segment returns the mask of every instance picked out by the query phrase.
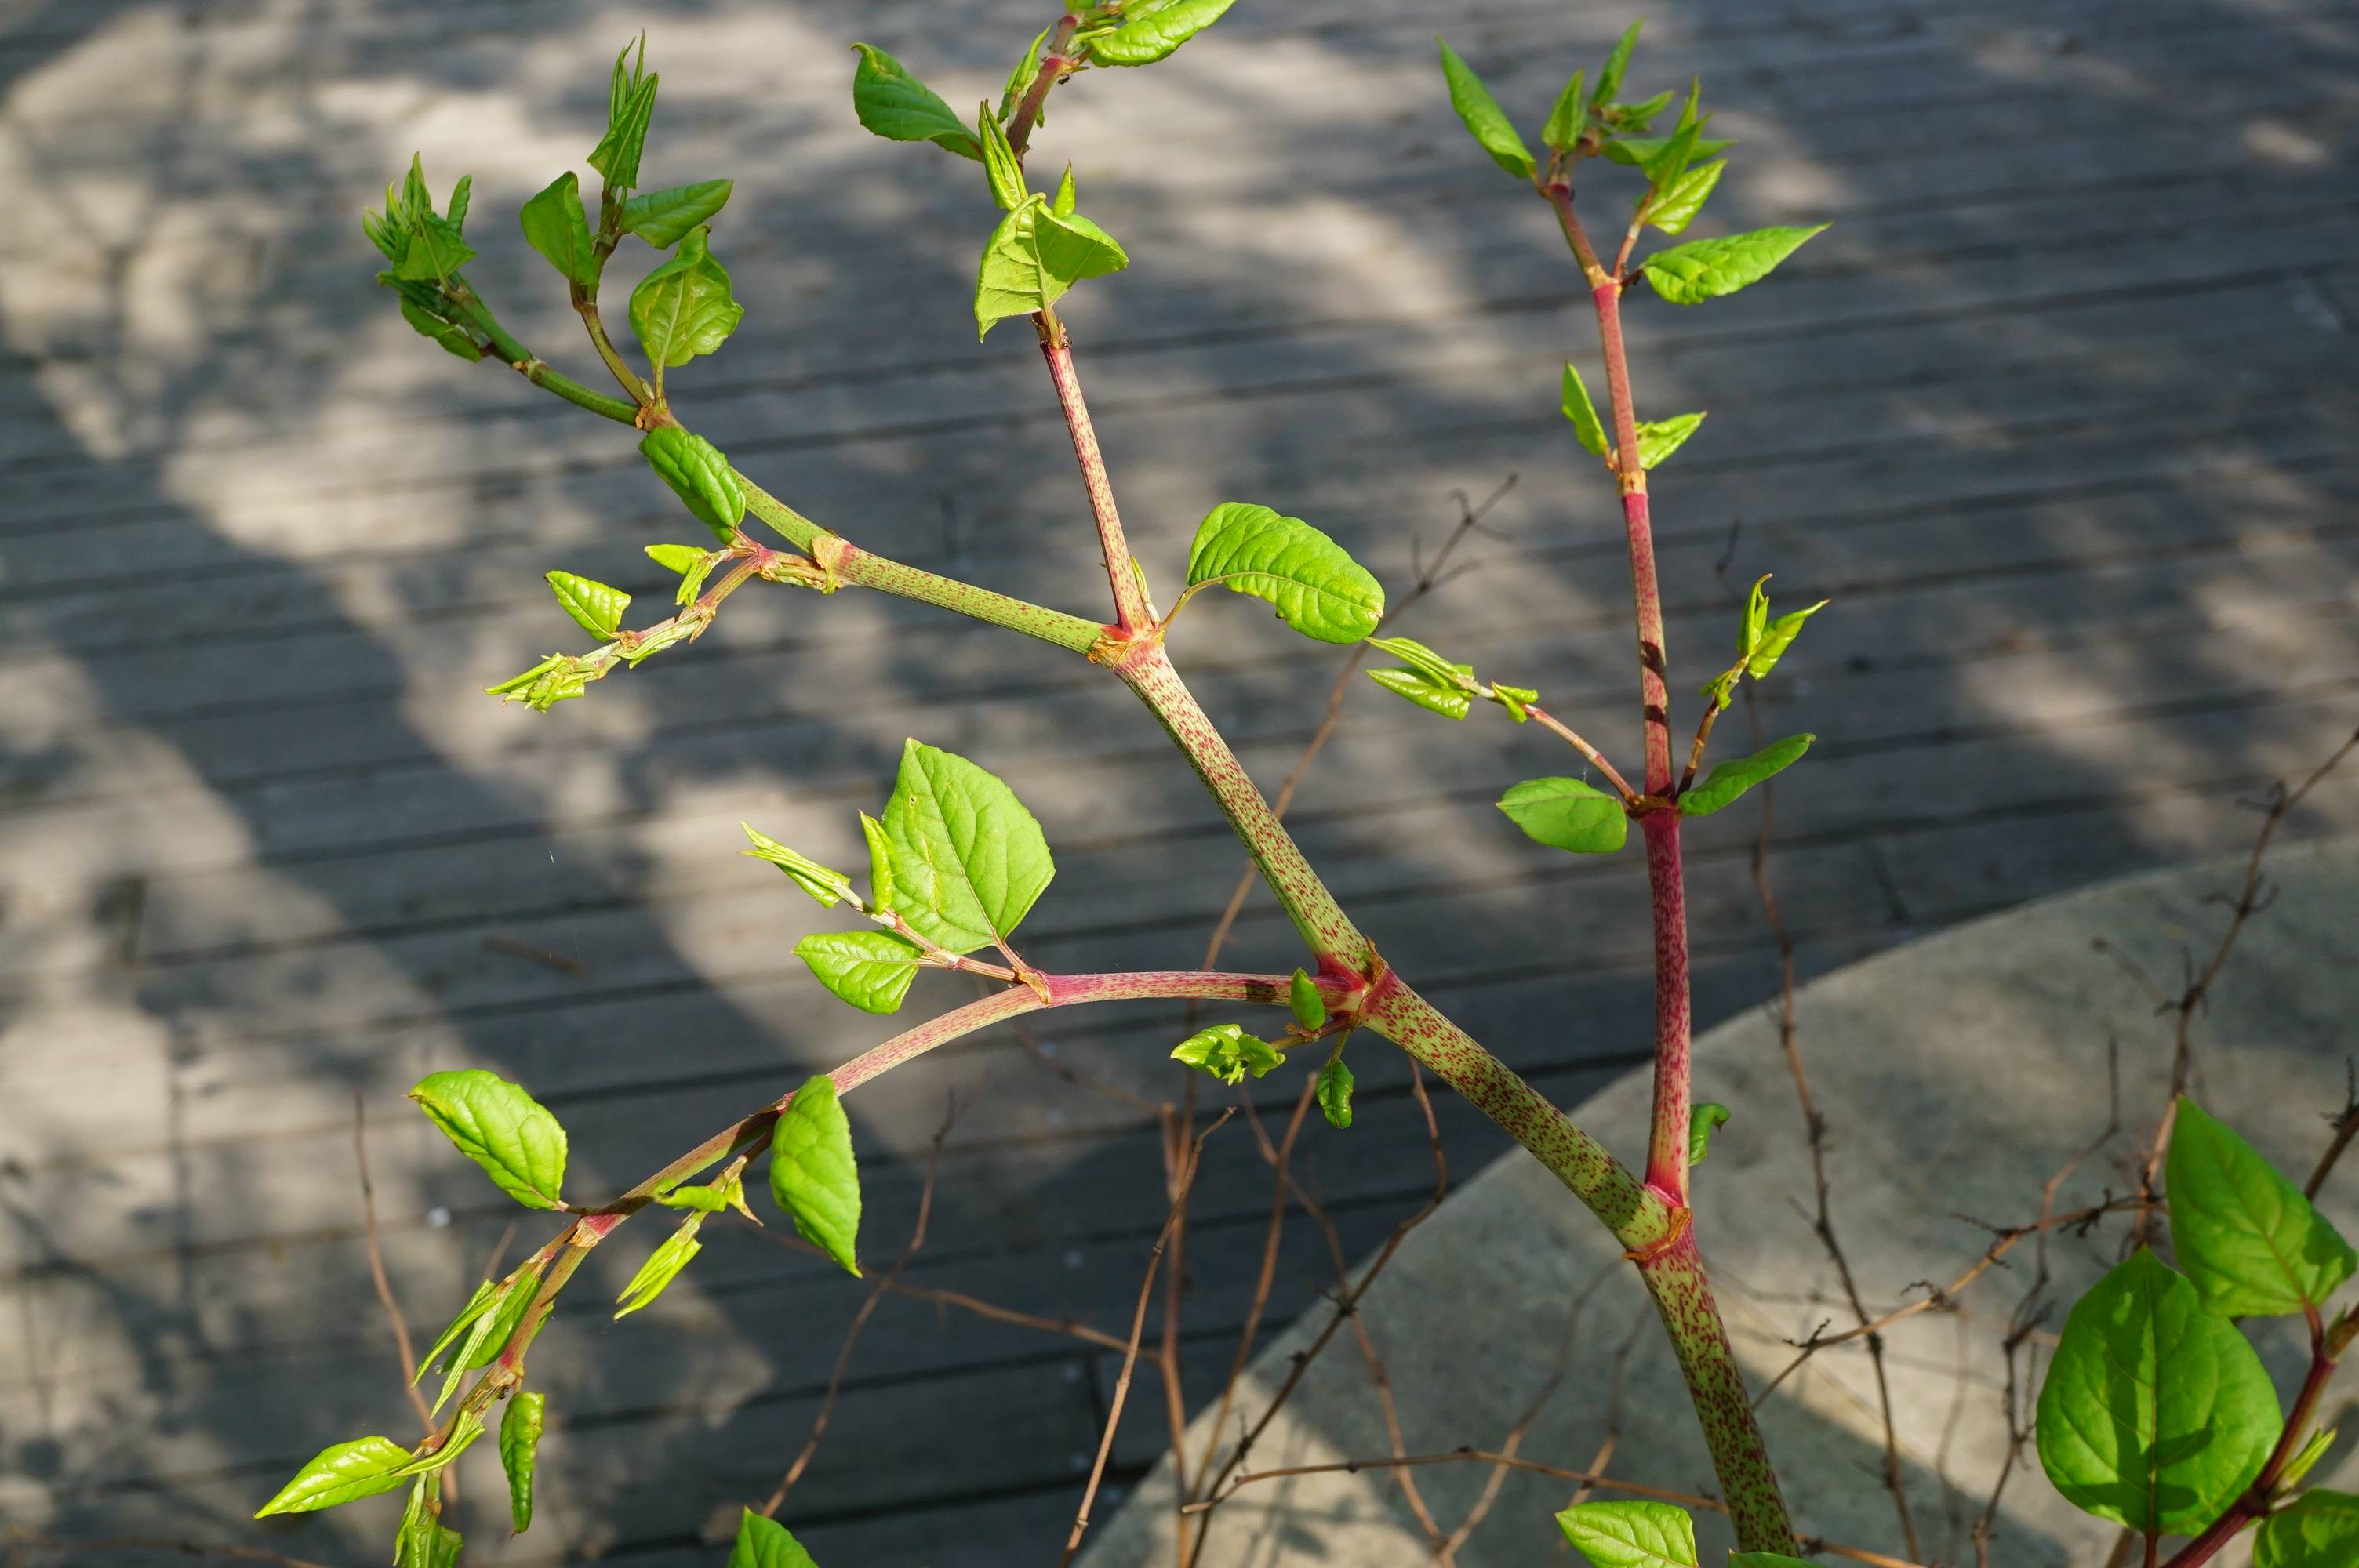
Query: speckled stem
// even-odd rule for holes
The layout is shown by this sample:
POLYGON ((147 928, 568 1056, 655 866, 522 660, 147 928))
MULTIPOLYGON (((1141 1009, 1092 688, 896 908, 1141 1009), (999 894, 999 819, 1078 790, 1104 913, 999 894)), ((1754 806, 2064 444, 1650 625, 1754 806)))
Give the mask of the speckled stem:
POLYGON ((1680 1217, 1561 1110, 1390 971, 1368 994, 1364 1019, 1368 1027, 1397 1044, 1490 1118, 1549 1170, 1589 1208, 1627 1250, 1636 1251, 1666 1243, 1680 1217))
POLYGON ((1126 641, 1109 641, 1095 656, 1111 666, 1147 707, 1180 750, 1239 837, 1291 922, 1327 971, 1344 977, 1366 978, 1376 961, 1374 949, 1319 879, 1228 745, 1174 669, 1158 633, 1126 641))
POLYGON ((1797 1548, 1782 1496, 1752 1410, 1750 1399, 1697 1250, 1692 1229, 1684 1225, 1669 1242, 1636 1260, 1640 1271, 1680 1362, 1742 1551, 1795 1554, 1797 1548))

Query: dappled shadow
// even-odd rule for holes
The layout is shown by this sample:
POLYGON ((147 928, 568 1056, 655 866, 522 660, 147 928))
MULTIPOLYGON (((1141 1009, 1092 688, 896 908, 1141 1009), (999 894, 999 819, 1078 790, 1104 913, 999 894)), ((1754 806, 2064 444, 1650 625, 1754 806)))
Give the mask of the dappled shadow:
MULTIPOLYGON (((864 136, 849 121, 839 45, 870 28, 957 103, 995 90, 1035 20, 1012 3, 932 7, 924 25, 845 5, 66 1, 19 7, 0 26, 0 149, 27 207, 0 262, 12 416, 0 433, 0 1210, 12 1371, 0 1375, 0 1508, 60 1529, 237 1522, 288 1467, 322 1442, 380 1427, 407 1436, 358 1238, 351 1095, 372 1115, 387 1257, 406 1303, 434 1320, 462 1295, 511 1217, 405 1111, 399 1092, 425 1070, 480 1063, 523 1080, 566 1118, 585 1195, 630 1180, 801 1074, 873 1043, 787 956, 825 915, 734 856, 741 817, 823 857, 851 856, 904 735, 1001 771, 1047 824, 1060 879, 1027 929, 1030 956, 1060 968, 1193 962, 1236 869, 1226 832, 1145 715, 1065 656, 868 595, 734 600, 709 636, 545 717, 497 708, 474 690, 569 639, 535 579, 553 566, 660 594, 640 546, 695 527, 642 472, 626 434, 418 342, 367 279, 354 212, 415 146, 438 187, 475 175, 476 282, 538 351, 578 371, 591 362, 508 214, 579 162, 618 37, 645 22, 664 79, 649 176, 735 176, 716 246, 750 315, 738 340, 679 379, 684 411, 775 492, 864 544, 1028 597, 1087 609, 1103 593, 1049 395, 1016 326, 977 346, 966 312, 980 224, 973 169, 864 136)), ((1650 407, 1709 406, 1705 433, 1657 478, 1674 659, 1701 670, 1743 582, 1838 598, 1768 693, 1771 723, 1822 737, 1786 805, 1782 881, 1807 973, 1984 910, 2234 839, 2236 791, 2321 752, 2352 708, 2350 38, 2343 24, 2190 0, 2165 6, 1658 8, 1643 81, 1701 72, 1744 146, 1713 222, 1737 226, 1831 215, 1838 227, 1745 301, 1695 312, 1633 306, 1640 393, 1650 407)), ((1043 156, 1076 163, 1085 209, 1125 240, 1136 263, 1068 311, 1136 545, 1167 585, 1196 519, 1237 495, 1325 525, 1398 581, 1417 534, 1439 536, 1453 490, 1521 474, 1482 568, 1406 628, 1507 678, 1524 677, 1616 750, 1627 705, 1627 611, 1610 497, 1552 411, 1557 362, 1592 338, 1578 287, 1540 208, 1495 176, 1447 117, 1422 14, 1357 6, 1239 15, 1156 71, 1085 78, 1059 96, 1043 156)), ((1505 782, 1563 765, 1506 725, 1458 728, 1357 696, 1295 816, 1313 859, 1402 968, 1562 1100, 1577 1100, 1645 1041, 1647 961, 1635 867, 1540 863, 1488 805, 1505 782)), ((804 1431, 854 1298, 844 1283, 751 1236, 720 1237, 673 1298, 610 1333, 591 1286, 612 1293, 646 1239, 618 1237, 534 1361, 556 1391, 543 1524, 511 1551, 659 1553, 766 1489, 804 1431)), ((1008 1041, 980 1044, 864 1089, 855 1101, 880 1256, 909 1217, 928 1138, 952 1087, 969 1088, 925 1271, 946 1284, 1113 1323, 1125 1310, 1162 1205, 1156 1134, 1136 1113, 1043 1075, 1008 1041)), ((1027 1558, 1070 1502, 1106 1369, 1054 1342, 888 1308, 795 1511, 851 1556, 924 1551, 977 1520, 1027 1558)), ((1247 604, 1199 602, 1173 635, 1182 667, 1260 778, 1274 781, 1313 720, 1334 655, 1288 642, 1247 604)), ((1693 854, 1701 1014, 1724 1017, 1772 975, 1743 873, 1748 822, 1707 823, 1693 854)), ((1422 1196, 1398 1076, 1376 1065, 1351 1138, 1320 1137, 1320 1170, 1361 1247, 1422 1196)), ((1241 1137, 1210 1173, 1191 1256, 1208 1369, 1241 1312, 1267 1178, 1241 1137)), ((1451 26, 1452 42, 1533 115, 1620 17, 1505 8, 1451 26)), ((1165 1009, 1041 1032, 1063 1059, 1158 1097, 1165 1009)), ((1295 961, 1283 922, 1257 901, 1232 956, 1260 968, 1295 961)), ((1320 1249, 1289 1249, 1281 1318, 1326 1278, 1320 1249)), ((1454 1157, 1473 1167, 1497 1136, 1452 1108, 1454 1157)), ((361 1541, 343 1520, 296 1527, 293 1551, 361 1541)), ((1159 1415, 1125 1434, 1125 1476, 1156 1451, 1159 1415)))

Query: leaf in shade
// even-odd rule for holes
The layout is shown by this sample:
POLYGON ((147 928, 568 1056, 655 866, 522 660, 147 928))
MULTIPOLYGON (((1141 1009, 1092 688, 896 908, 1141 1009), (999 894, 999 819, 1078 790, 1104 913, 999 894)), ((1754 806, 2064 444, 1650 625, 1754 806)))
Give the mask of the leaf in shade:
POLYGON ((1626 838, 1629 817, 1620 799, 1580 780, 1565 777, 1542 777, 1516 784, 1497 803, 1499 808, 1535 841, 1576 853, 1608 853, 1620 849, 1626 838))
POLYGON ((1782 739, 1753 755, 1716 765, 1704 778, 1678 798, 1678 808, 1682 816, 1694 816, 1712 814, 1733 803, 1749 789, 1793 763, 1806 752, 1816 736, 1806 732, 1782 739))
POLYGON ((1354 1085, 1353 1072, 1338 1056, 1323 1065, 1318 1076, 1316 1092, 1324 1119, 1337 1130, 1349 1130, 1353 1119, 1352 1098, 1354 1085))
POLYGON ((1245 1033, 1239 1024, 1224 1023, 1208 1027, 1180 1043, 1171 1050, 1170 1058, 1199 1069, 1230 1085, 1241 1084, 1248 1074, 1258 1078, 1280 1065, 1282 1054, 1267 1042, 1245 1033))
POLYGON ((746 1509, 727 1563, 727 1568, 817 1568, 816 1563, 784 1527, 746 1509))
POLYGON ((2217 1316, 2284 1315, 2321 1309, 2359 1264, 2359 1257, 2305 1195, 2240 1136, 2184 1096, 2180 1098, 2168 1155, 2166 1190, 2175 1258, 2192 1281, 2206 1311, 2217 1316))
POLYGON ((2282 1425, 2277 1395, 2253 1347, 2232 1324, 2204 1313, 2195 1287, 2143 1248, 2094 1285, 2071 1309, 2038 1395, 2036 1436, 2041 1465, 2065 1498, 2082 1510, 2142 1532, 2190 1534, 2204 1528, 2256 1478, 2282 1425))
POLYGON ((1821 224, 1810 227, 1776 227, 1737 235, 1695 242, 1654 254, 1642 264, 1642 269, 1657 294, 1670 304, 1690 305, 1736 292, 1767 276, 1781 261, 1829 225, 1821 224))
POLYGON ((2252 1568, 2348 1568, 2359 1561, 2359 1495, 2321 1488, 2309 1491, 2269 1517, 2260 1527, 2255 1543, 2252 1568))

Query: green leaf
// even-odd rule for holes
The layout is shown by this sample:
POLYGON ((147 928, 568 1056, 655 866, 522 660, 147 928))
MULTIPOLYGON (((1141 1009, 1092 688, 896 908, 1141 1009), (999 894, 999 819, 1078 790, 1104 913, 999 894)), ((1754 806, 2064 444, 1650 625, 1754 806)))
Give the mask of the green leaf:
POLYGON ((484 352, 469 328, 439 316, 405 295, 399 301, 399 309, 405 320, 421 335, 431 339, 447 351, 472 362, 480 362, 484 352))
POLYGON ((1694 816, 1712 814, 1733 803, 1749 789, 1790 765, 1806 752, 1816 736, 1809 732, 1785 738, 1749 756, 1719 764, 1677 800, 1681 816, 1694 816))
POLYGON ((1596 1568, 1699 1568, 1692 1521, 1682 1509, 1660 1502, 1624 1500, 1579 1504, 1555 1516, 1566 1538, 1596 1568))
MULTIPOLYGON (((1375 669, 1365 673, 1380 686, 1415 704, 1450 719, 1463 720, 1471 711, 1473 693, 1460 685, 1445 685, 1419 671, 1408 669, 1375 669)), ((1471 676, 1471 665, 1459 667, 1471 676)))
POLYGON ((447 219, 454 231, 462 231, 471 204, 472 175, 461 177, 454 187, 447 207, 447 219))
POLYGON ((1190 587, 1219 579, 1222 587, 1272 603, 1281 622, 1307 636, 1322 642, 1349 644, 1367 637, 1381 624, 1385 600, 1382 585, 1324 533, 1299 519, 1280 515, 1268 506, 1225 502, 1213 508, 1200 525, 1190 547, 1186 579, 1190 587))
POLYGON ((634 45, 626 45, 617 59, 611 77, 608 127, 586 160, 617 190, 636 188, 659 77, 644 73, 645 33, 636 40, 636 59, 633 59, 634 45))
POLYGON ((1452 105, 1467 130, 1502 168, 1512 174, 1529 178, 1535 172, 1535 160, 1502 108, 1474 71, 1447 43, 1437 38, 1441 66, 1452 105))
POLYGON ((1071 166, 1068 163, 1060 178, 1058 189, 1050 201, 1050 211, 1060 217, 1071 217, 1075 211, 1077 198, 1076 188, 1071 166))
POLYGON ((817 1564, 784 1527, 746 1509, 743 1515, 740 1530, 728 1560, 727 1568, 817 1568, 817 1564))
POLYGON ((1652 469, 1673 454, 1696 430, 1707 416, 1704 412, 1679 415, 1664 420, 1639 422, 1636 427, 1642 469, 1652 469))
POLYGON ((1573 425, 1577 438, 1585 449, 1594 455, 1604 457, 1611 443, 1611 437, 1588 393, 1584 382, 1574 362, 1569 360, 1565 363, 1561 390, 1561 408, 1565 416, 1573 425))
POLYGON ((660 544, 645 546, 645 553, 658 565, 676 573, 684 575, 703 562, 710 552, 703 546, 679 544, 660 544))
POLYGON ((952 952, 966 953, 1012 935, 1054 875, 1054 864, 1038 823, 1001 780, 962 757, 908 741, 894 790, 882 816, 889 848, 895 907, 919 936, 952 952))
POLYGON ((1632 134, 1643 133, 1656 115, 1671 102, 1673 92, 1665 90, 1638 103, 1616 105, 1611 112, 1611 117, 1617 127, 1632 134))
POLYGON ((503 1190, 529 1208, 557 1208, 567 1157, 567 1135, 556 1119, 521 1087, 483 1069, 437 1072, 418 1082, 408 1095, 464 1154, 483 1168, 503 1190))
POLYGON ((459 1343, 462 1336, 491 1308, 500 1292, 500 1285, 494 1281, 481 1281, 468 1302, 420 1359, 413 1378, 413 1387, 440 1360, 444 1352, 459 1343))
POLYGON ((444 283, 477 254, 461 237, 459 230, 447 220, 429 212, 424 214, 393 270, 396 278, 407 281, 444 283))
MULTIPOLYGON (((995 117, 1004 124, 1009 119, 1023 97, 1030 89, 1038 75, 1042 60, 1042 50, 1056 25, 1052 23, 1034 37, 1008 75, 995 117)), ((1045 124, 1045 108, 1035 124, 1045 124)))
POLYGON ((422 1475, 414 1481, 403 1519, 397 1531, 395 1568, 454 1568, 463 1543, 459 1532, 442 1524, 437 1483, 422 1475))
POLYGON ((619 629, 621 619, 631 601, 631 596, 608 585, 571 573, 553 570, 545 575, 562 609, 582 628, 602 640, 611 640, 619 629))
POLYGON ((1323 1026, 1327 1018, 1325 1000, 1316 983, 1306 971, 1299 968, 1292 973, 1289 988, 1290 1011, 1297 1024, 1304 1030, 1314 1031, 1323 1026))
POLYGON ((569 170, 528 200, 520 211, 521 226, 529 244, 571 283, 588 288, 597 284, 601 270, 592 236, 580 195, 577 175, 569 170))
MULTIPOLYGON (((1662 146, 1640 159, 1638 166, 1652 187, 1658 189, 1678 179, 1696 156, 1707 150, 1698 140, 1708 116, 1699 117, 1700 79, 1693 79, 1674 132, 1662 146)), ((1727 144, 1721 144, 1708 150, 1719 150, 1727 144)))
POLYGON ((2231 1324, 2204 1313, 2195 1287, 2143 1248, 2101 1280, 2071 1311, 2038 1400, 2037 1440, 2043 1468, 2066 1499, 2085 1511, 2137 1530, 2188 1534, 2201 1530, 2256 1479, 2281 1428, 2277 1397, 2253 1347, 2231 1324))
POLYGON ((1223 1023, 1202 1030, 1174 1047, 1169 1057, 1207 1073, 1227 1084, 1241 1084, 1248 1073, 1258 1078, 1281 1065, 1282 1054, 1267 1042, 1245 1033, 1239 1024, 1223 1023))
POLYGON ((2219 1316, 2284 1315, 2322 1307, 2359 1264, 2359 1256, 2297 1186, 2232 1130, 2181 1096, 2167 1159, 2166 1187, 2175 1260, 2191 1280, 2206 1311, 2219 1316))
POLYGON ((634 233, 657 249, 668 249, 679 242, 689 232, 711 219, 724 206, 734 189, 733 180, 719 178, 636 195, 624 203, 621 217, 622 231, 634 233))
POLYGON ((725 455, 702 437, 669 424, 648 432, 638 448, 653 470, 723 544, 732 543, 745 513, 745 495, 725 455))
POLYGON ((853 898, 849 876, 818 863, 740 822, 752 845, 741 853, 777 866, 795 884, 824 907, 832 907, 840 901, 853 898))
POLYGON ((1587 125, 1585 70, 1576 71, 1567 83, 1554 106, 1542 132, 1543 144, 1554 150, 1562 151, 1571 149, 1587 125))
POLYGON ((2310 1436, 2285 1465, 2274 1486, 2280 1491, 2296 1487, 2331 1449, 2337 1434, 2336 1428, 2319 1428, 2310 1436))
POLYGON ((2348 1568, 2359 1560, 2359 1495, 2318 1488, 2305 1494, 2262 1523, 2255 1541, 2253 1568, 2348 1568))
POLYGON ((1438 682, 1454 685, 1471 683, 1473 666, 1455 664, 1424 644, 1410 638, 1397 636, 1386 638, 1371 638, 1369 645, 1401 659, 1414 670, 1438 682))
POLYGON ((1691 1108, 1690 1140, 1690 1166, 1701 1163, 1707 1158, 1712 1132, 1730 1119, 1732 1113, 1728 1108, 1716 1102, 1696 1102, 1691 1108))
POLYGON ((1519 724, 1527 721, 1527 707, 1537 700, 1538 688, 1527 688, 1492 682, 1487 695, 1488 699, 1503 707, 1514 721, 1519 724))
POLYGON ((978 129, 982 148, 982 157, 995 204, 1004 211, 1012 211, 1031 195, 1019 158, 1004 131, 986 106, 979 111, 978 129))
POLYGON ((979 263, 974 305, 980 340, 998 319, 1036 312, 1053 305, 1077 282, 1124 269, 1128 258, 1119 243, 1090 220, 1076 213, 1059 214, 1044 197, 1027 194, 1002 221, 987 242, 979 263))
POLYGON ((932 143, 971 159, 983 156, 974 135, 945 103, 889 54, 862 42, 851 46, 858 55, 853 86, 855 113, 860 124, 873 134, 896 141, 932 143))
POLYGON ((651 363, 675 369, 697 356, 712 354, 732 334, 744 316, 744 308, 734 301, 729 274, 708 253, 708 230, 699 225, 683 235, 674 256, 647 275, 634 289, 629 301, 629 319, 651 363))
POLYGON ((1603 108, 1614 103, 1643 24, 1643 17, 1629 26, 1613 48, 1600 72, 1597 87, 1592 101, 1593 106, 1603 108))
POLYGON ((1724 158, 1690 168, 1669 186, 1657 192, 1647 207, 1647 222, 1667 233, 1676 235, 1684 232, 1714 189, 1726 166, 1724 158))
POLYGON ((514 1531, 520 1534, 528 1529, 532 1517, 537 1450, 545 1424, 545 1395, 536 1390, 515 1394, 503 1419, 498 1438, 499 1454, 508 1484, 514 1531))
POLYGON ((1767 276, 1778 264, 1828 224, 1807 227, 1773 227, 1743 234, 1694 242, 1654 254, 1642 264, 1642 270, 1658 296, 1673 305, 1690 305, 1735 292, 1767 276))
POLYGON ((1352 1098, 1354 1083, 1353 1072, 1339 1056, 1324 1063, 1318 1076, 1316 1092, 1324 1119, 1337 1130, 1349 1130, 1353 1119, 1352 1098))
POLYGON ((613 1316, 616 1321, 655 1302, 702 1249, 697 1234, 703 1218, 702 1213, 690 1212, 677 1229, 654 1250, 636 1272, 617 1300, 618 1309, 613 1316))
POLYGON ((254 1517, 316 1511, 398 1488, 408 1476, 407 1472, 412 1454, 384 1436, 371 1436, 330 1445, 307 1463, 254 1517))
POLYGON ((1542 777, 1516 784, 1496 804, 1531 839, 1576 853, 1608 853, 1620 849, 1626 838, 1628 817, 1621 800, 1579 780, 1567 777, 1542 777))
POLYGON ((769 1173, 773 1196, 804 1238, 819 1247, 857 1278, 856 1244, 862 1202, 849 1123, 832 1078, 820 1074, 799 1088, 776 1125, 769 1173))
POLYGON ((491 1309, 479 1322, 480 1338, 472 1333, 452 1362, 453 1370, 473 1370, 488 1365, 503 1352, 530 1308, 540 1281, 539 1272, 521 1266, 496 1287, 491 1309))
POLYGON ((873 1014, 889 1014, 899 1008, 921 963, 922 949, 897 935, 881 928, 812 935, 799 940, 793 950, 829 990, 853 1007, 873 1014))
POLYGON ((1086 46, 1093 62, 1104 66, 1141 66, 1161 60, 1197 34, 1212 25, 1229 9, 1233 0, 1138 0, 1126 8, 1126 19, 1121 26, 1092 38, 1086 46))
POLYGON ((890 914, 896 907, 896 893, 889 838, 881 823, 862 812, 860 817, 864 836, 869 853, 872 881, 869 905, 873 913, 890 914))
POLYGON ((1761 626, 1754 633, 1745 665, 1746 672, 1756 679, 1763 678, 1771 672, 1798 636, 1808 618, 1824 607, 1828 600, 1822 600, 1802 610, 1788 613, 1761 626))
MULTIPOLYGON (((1669 156, 1682 139, 1680 135, 1659 137, 1625 135, 1608 142, 1600 150, 1608 160, 1643 170, 1669 167, 1669 156)), ((1733 140, 1706 138, 1685 136, 1687 157, 1711 157, 1736 145, 1733 140)))

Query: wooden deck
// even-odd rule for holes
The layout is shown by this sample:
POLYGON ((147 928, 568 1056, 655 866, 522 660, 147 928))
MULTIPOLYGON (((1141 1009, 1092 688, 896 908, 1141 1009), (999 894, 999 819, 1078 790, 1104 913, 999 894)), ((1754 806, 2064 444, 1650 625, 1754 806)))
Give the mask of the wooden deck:
MULTIPOLYGON (((419 342, 377 290, 355 215, 417 147, 438 188, 474 173, 478 286, 552 362, 591 362, 508 213, 592 145, 613 48, 643 23, 663 77, 649 178, 736 178, 715 242, 750 312, 736 340, 677 379, 690 421, 809 514, 903 558, 1093 612, 1103 589, 1053 401, 1020 328, 974 344, 966 298, 988 215, 963 165, 864 135, 848 112, 849 39, 894 49, 956 103, 994 92, 1039 5, 520 0, 20 0, 0 11, 0 1519, 48 1530, 243 1541, 335 1563, 374 1561, 385 1507, 268 1530, 244 1516, 321 1444, 414 1427, 365 1266, 351 1135, 355 1090, 366 1108, 387 1263, 413 1322, 431 1333, 513 1218, 400 1098, 424 1070, 480 1064, 528 1084, 571 1128, 578 1190, 613 1189, 882 1030, 824 997, 788 950, 827 917, 736 849, 740 817, 820 855, 848 855, 911 733, 1005 773, 1060 854, 1028 951, 1049 968, 1191 965, 1238 869, 1235 847, 1143 711, 1068 657, 875 595, 743 594, 709 637, 540 718, 475 692, 571 636, 537 579, 555 566, 660 592, 638 546, 694 532, 615 428, 419 342)), ((1767 723, 1822 737, 1779 806, 1779 891, 1810 972, 2033 896, 2243 841, 2239 796, 2327 752, 2359 713, 2359 23, 2334 0, 1665 0, 1633 80, 1703 79, 1740 150, 1711 226, 1835 220, 1768 287, 1701 310, 1633 304, 1641 402, 1713 416, 1655 486, 1680 690, 1706 675, 1752 577, 1832 604, 1769 690, 1767 723)), ((1248 3, 1169 64, 1068 88, 1041 142, 1136 260, 1069 313, 1136 548, 1164 583, 1211 503, 1252 498, 1317 521, 1397 584, 1470 492, 1520 476, 1479 559, 1402 629, 1545 694, 1627 753, 1628 603, 1610 495, 1554 412, 1559 362, 1594 344, 1578 280, 1547 220, 1451 121, 1428 36, 1438 24, 1528 121, 1627 18, 1603 4, 1248 3)), ((1643 1047, 1647 991, 1640 868, 1544 857, 1490 807, 1501 785, 1564 762, 1503 722, 1449 727, 1362 688, 1293 811, 1304 844, 1388 956, 1554 1096, 1575 1102, 1643 1047)), ((539 1524, 510 1546, 470 1470, 471 1560, 691 1563, 801 1444, 861 1288, 745 1230, 723 1231, 661 1303, 617 1327, 602 1307, 650 1242, 629 1227, 598 1253, 532 1361, 553 1398, 539 1524)), ((1062 1539, 1111 1379, 1086 1346, 890 1300, 863 1342, 825 1445, 784 1514, 824 1563, 1039 1563, 1062 1539)), ((995 1035, 865 1088, 853 1101, 876 1258, 899 1247, 947 1096, 966 1091, 917 1281, 1119 1328, 1164 1205, 1153 1124, 995 1035)), ((1307 738, 1337 659, 1233 600, 1191 610, 1175 654, 1256 775, 1274 784, 1307 738)), ((1358 1128, 1313 1131, 1318 1180, 1354 1248, 1378 1238, 1430 1184, 1401 1072, 1371 1048, 1358 1128)), ((1234 1128, 1201 1184, 1186 1325, 1210 1388, 1249 1297, 1269 1179, 1234 1128)), ((1758 1000, 1773 971, 1745 865, 1750 810, 1702 824, 1691 859, 1701 1023, 1758 1000)), ((1054 1060, 1157 1098, 1178 1092, 1169 1010, 1050 1018, 1054 1060)), ((1300 1311, 1331 1276, 1313 1233, 1288 1240, 1273 1318, 1300 1311)), ((1238 960, 1290 968, 1288 931, 1263 899, 1238 929, 1238 960)), ((1445 1102, 1451 1159, 1471 1171, 1503 1141, 1445 1102)), ((2299 829, 2359 827, 2359 790, 2322 793, 2299 829)), ((1166 1429, 1142 1400, 1117 1454, 1135 1474, 1166 1429)))

